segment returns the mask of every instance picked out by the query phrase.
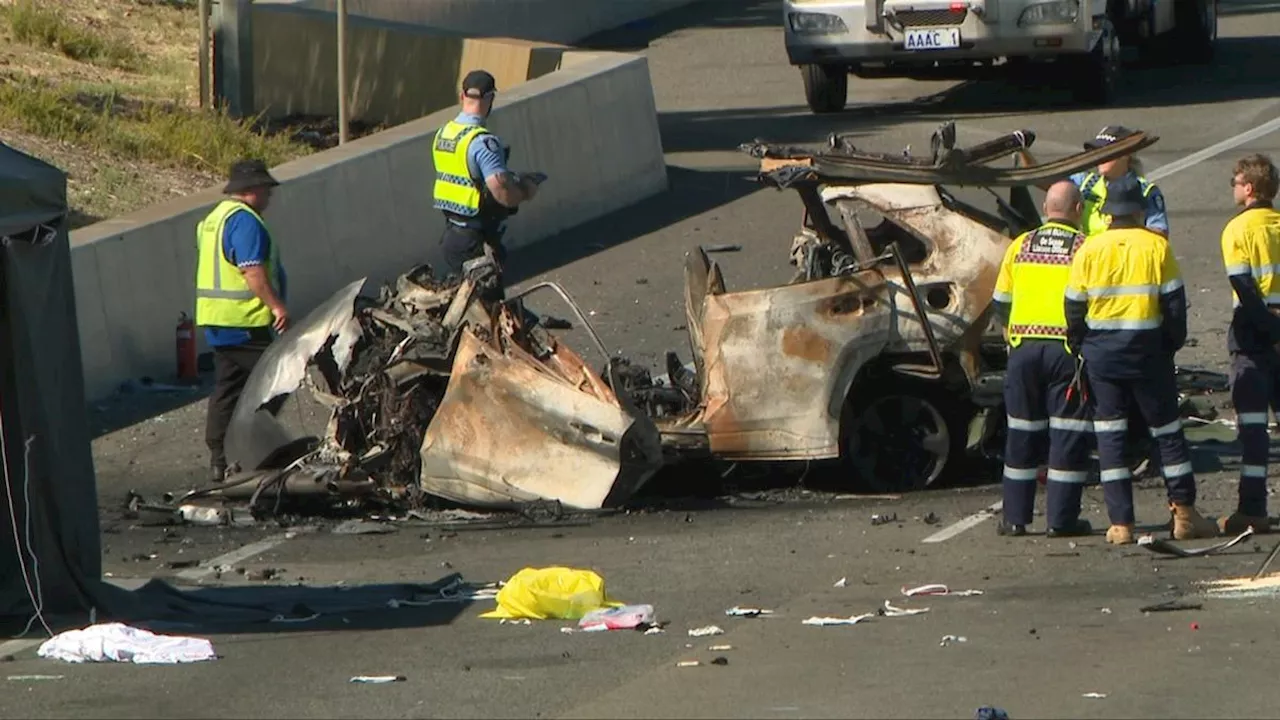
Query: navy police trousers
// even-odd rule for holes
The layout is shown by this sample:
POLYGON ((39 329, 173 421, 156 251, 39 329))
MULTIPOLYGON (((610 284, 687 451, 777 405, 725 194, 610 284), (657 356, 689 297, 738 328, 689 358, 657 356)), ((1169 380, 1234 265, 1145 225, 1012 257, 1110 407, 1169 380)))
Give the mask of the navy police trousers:
POLYGON ((1280 411, 1280 355, 1273 353, 1245 354, 1233 352, 1231 371, 1231 396, 1237 413, 1238 433, 1242 449, 1237 512, 1250 517, 1267 517, 1267 467, 1269 456, 1268 409, 1280 411))
POLYGON ((1088 372, 1089 390, 1092 398, 1095 434, 1105 500, 1112 525, 1133 525, 1135 521, 1132 478, 1125 452, 1130 402, 1134 404, 1157 444, 1169 502, 1193 505, 1196 498, 1196 486, 1178 407, 1178 395, 1174 366, 1171 361, 1152 363, 1143 377, 1122 379, 1101 377, 1092 371, 1088 372))
POLYGON ((1086 480, 1091 427, 1087 405, 1077 396, 1068 402, 1066 395, 1075 371, 1075 362, 1062 341, 1028 339, 1010 350, 1004 389, 1008 428, 1003 475, 1003 510, 1005 522, 1012 525, 1030 525, 1033 513, 1039 467, 1047 462, 1047 527, 1067 528, 1079 519, 1083 488, 1086 480))

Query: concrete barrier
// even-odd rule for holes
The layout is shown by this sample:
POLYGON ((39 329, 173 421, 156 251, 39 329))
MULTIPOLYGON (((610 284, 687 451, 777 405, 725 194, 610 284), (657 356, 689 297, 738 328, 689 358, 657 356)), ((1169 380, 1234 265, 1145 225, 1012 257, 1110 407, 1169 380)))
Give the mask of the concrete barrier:
MULTIPOLYGON (((505 37, 565 44, 571 44, 599 32, 620 27, 689 4, 699 0, 347 0, 348 14, 441 29, 473 37, 505 37)), ((300 0, 299 4, 304 7, 332 12, 336 10, 336 0, 300 0)))
MULTIPOLYGON (((429 204, 434 173, 430 149, 434 131, 457 113, 450 109, 272 169, 282 183, 266 216, 289 275, 289 306, 300 316, 354 277, 369 276, 374 287, 424 260, 438 266, 442 217, 429 204)), ((562 231, 666 190, 667 180, 647 59, 637 56, 601 52, 588 63, 579 63, 503 92, 488 125, 512 147, 511 168, 544 171, 551 177, 534 200, 511 220, 506 244, 513 249, 552 240, 562 231)), ((192 313, 196 223, 219 201, 218 187, 72 232, 72 256, 87 395, 91 401, 110 395, 123 381, 144 376, 170 378, 175 370, 174 331, 180 312, 192 313)))
MULTIPOLYGON (((558 70, 565 46, 516 39, 474 38, 426 27, 352 16, 347 27, 348 110, 351 120, 376 125, 397 125, 455 105, 462 76, 472 68, 483 67, 492 72, 503 92, 529 80, 558 70)), ((337 113, 336 50, 336 16, 329 12, 306 9, 295 4, 253 4, 252 9, 253 83, 253 112, 275 118, 294 115, 331 116, 337 113)))

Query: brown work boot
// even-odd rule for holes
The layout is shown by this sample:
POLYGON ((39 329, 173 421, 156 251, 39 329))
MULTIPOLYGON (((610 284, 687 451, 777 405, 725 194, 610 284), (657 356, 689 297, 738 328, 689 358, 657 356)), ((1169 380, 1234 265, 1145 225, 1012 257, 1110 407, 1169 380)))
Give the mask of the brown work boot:
POLYGON ((1177 540, 1218 537, 1219 533, 1218 524, 1209 519, 1204 517, 1191 505, 1172 503, 1171 508, 1173 519, 1173 526, 1172 537, 1177 540))
POLYGON ((1110 544, 1120 545, 1131 544, 1134 542, 1132 525, 1120 525, 1114 524, 1109 527, 1106 536, 1106 541, 1110 544))
POLYGON ((1270 521, 1268 517, 1257 517, 1245 515, 1238 512, 1218 519, 1218 527, 1221 533, 1225 535, 1235 536, 1241 534, 1251 526, 1256 534, 1268 533, 1270 529, 1270 521))

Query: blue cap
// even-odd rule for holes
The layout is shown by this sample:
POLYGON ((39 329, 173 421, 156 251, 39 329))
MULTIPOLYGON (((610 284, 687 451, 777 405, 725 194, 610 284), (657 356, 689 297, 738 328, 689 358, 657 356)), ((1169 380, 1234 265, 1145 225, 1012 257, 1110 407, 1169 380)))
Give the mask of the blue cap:
POLYGON ((1136 177, 1129 173, 1108 183, 1106 187, 1106 198, 1101 209, 1103 213, 1113 216, 1127 216, 1146 213, 1146 203, 1142 188, 1136 177))

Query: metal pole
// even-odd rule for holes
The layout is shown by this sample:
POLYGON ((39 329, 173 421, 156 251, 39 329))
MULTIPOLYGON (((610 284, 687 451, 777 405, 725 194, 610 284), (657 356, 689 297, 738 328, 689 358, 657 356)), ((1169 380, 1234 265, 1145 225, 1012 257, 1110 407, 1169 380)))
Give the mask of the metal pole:
POLYGON ((338 104, 339 143, 344 144, 348 141, 349 135, 347 108, 348 96, 346 58, 346 23, 347 15, 346 0, 337 0, 337 80, 338 104))
POLYGON ((209 17, 210 11, 209 0, 199 0, 198 4, 199 24, 199 50, 198 55, 199 71, 199 106, 203 109, 209 106, 209 94, 210 84, 209 80, 210 60, 210 32, 209 17))

